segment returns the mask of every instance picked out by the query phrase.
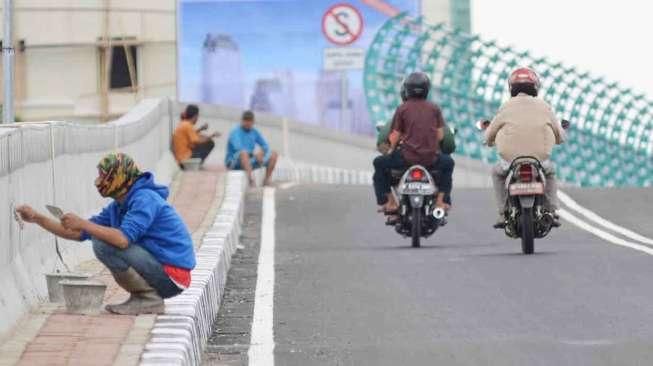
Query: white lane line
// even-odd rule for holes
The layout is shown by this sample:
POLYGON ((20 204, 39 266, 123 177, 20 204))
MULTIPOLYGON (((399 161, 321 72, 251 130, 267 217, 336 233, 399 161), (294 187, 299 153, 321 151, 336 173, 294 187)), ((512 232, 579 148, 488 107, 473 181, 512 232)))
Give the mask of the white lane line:
POLYGON ((633 240, 649 245, 653 245, 653 239, 648 238, 633 231, 613 223, 609 221, 590 210, 580 205, 568 195, 562 191, 558 191, 558 197, 562 203, 574 211, 591 221, 602 226, 607 229, 633 240))
POLYGON ((644 245, 627 241, 607 232, 589 224, 575 216, 565 209, 559 209, 558 213, 560 217, 582 229, 602 239, 611 243, 632 249, 651 255, 653 255, 653 249, 644 245))
POLYGON ((279 189, 284 190, 286 190, 294 187, 298 185, 296 182, 286 182, 284 183, 279 185, 279 189))
POLYGON ((276 216, 275 201, 275 188, 266 187, 263 194, 261 240, 258 263, 254 310, 253 315, 250 346, 248 351, 249 365, 254 366, 274 366, 274 354, 273 311, 275 274, 274 269, 275 241, 275 220, 276 216))

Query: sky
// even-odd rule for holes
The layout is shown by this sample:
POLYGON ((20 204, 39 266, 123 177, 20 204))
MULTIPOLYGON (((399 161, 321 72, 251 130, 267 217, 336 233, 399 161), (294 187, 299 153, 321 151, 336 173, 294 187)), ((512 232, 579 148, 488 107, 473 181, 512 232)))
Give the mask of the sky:
POLYGON ((584 0, 472 0, 472 31, 482 36, 484 40, 495 39, 501 44, 529 50, 536 56, 547 56, 550 60, 559 61, 598 76, 605 76, 607 80, 619 82, 622 86, 646 93, 649 99, 653 99, 653 49, 651 39, 653 35, 653 1, 646 0, 594 1, 584 0))

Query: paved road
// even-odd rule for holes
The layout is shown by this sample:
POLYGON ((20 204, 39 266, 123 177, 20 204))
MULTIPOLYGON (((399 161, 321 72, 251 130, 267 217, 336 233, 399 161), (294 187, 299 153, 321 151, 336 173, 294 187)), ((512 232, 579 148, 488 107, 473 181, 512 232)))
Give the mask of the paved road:
POLYGON ((527 257, 520 254, 519 242, 489 228, 494 218, 490 192, 485 190, 457 190, 455 197, 455 210, 448 225, 420 249, 409 248, 410 243, 385 226, 375 213, 370 189, 365 187, 300 186, 277 191, 276 278, 274 309, 275 360, 278 365, 650 365, 653 361, 653 257, 606 243, 567 224, 543 241, 536 242, 537 255, 527 257))
POLYGON ((653 226, 650 219, 653 215, 653 189, 649 188, 622 188, 618 189, 598 188, 587 189, 573 188, 564 190, 569 194, 580 204, 616 224, 624 226, 643 235, 653 238, 653 226))

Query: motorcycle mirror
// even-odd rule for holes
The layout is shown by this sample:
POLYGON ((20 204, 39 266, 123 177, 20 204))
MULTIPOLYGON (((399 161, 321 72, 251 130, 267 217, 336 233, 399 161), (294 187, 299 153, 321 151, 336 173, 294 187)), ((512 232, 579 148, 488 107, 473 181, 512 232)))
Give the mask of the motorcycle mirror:
POLYGON ((570 122, 568 120, 564 119, 563 120, 562 118, 561 123, 562 128, 566 130, 567 129, 570 127, 570 122))
POLYGON ((433 212, 433 217, 438 220, 439 220, 445 217, 446 213, 442 208, 436 208, 433 212))
POLYGON ((481 131, 486 129, 490 125, 490 121, 488 120, 480 120, 476 122, 476 128, 481 131))

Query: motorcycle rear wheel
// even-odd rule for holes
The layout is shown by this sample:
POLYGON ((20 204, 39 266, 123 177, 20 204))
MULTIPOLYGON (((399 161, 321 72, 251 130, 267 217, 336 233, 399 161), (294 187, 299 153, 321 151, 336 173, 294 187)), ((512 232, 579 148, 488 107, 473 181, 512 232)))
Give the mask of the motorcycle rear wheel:
POLYGON ((522 208, 520 217, 521 225, 521 236, 522 250, 523 254, 529 255, 534 253, 534 225, 533 208, 522 208))
POLYGON ((412 240, 412 247, 417 248, 421 246, 420 242, 421 238, 422 210, 419 208, 413 208, 412 217, 412 225, 411 234, 412 240))

